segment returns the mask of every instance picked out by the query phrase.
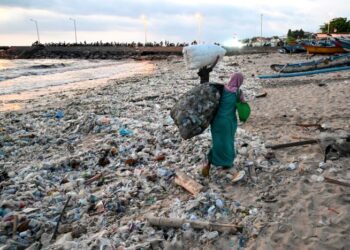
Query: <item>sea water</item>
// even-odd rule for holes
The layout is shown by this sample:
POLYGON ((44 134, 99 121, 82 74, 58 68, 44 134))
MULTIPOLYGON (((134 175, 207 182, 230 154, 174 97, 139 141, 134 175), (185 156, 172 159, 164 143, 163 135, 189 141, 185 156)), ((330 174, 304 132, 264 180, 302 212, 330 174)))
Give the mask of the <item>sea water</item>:
POLYGON ((148 74, 154 71, 154 65, 146 61, 142 62, 138 62, 131 60, 123 60, 119 61, 111 60, 87 60, 73 59, 69 60, 49 59, 19 60, 0 60, 0 110, 6 110, 5 105, 6 103, 19 101, 27 99, 31 99, 54 92, 67 91, 74 89, 90 88, 105 84, 112 79, 119 79, 139 74, 148 74))

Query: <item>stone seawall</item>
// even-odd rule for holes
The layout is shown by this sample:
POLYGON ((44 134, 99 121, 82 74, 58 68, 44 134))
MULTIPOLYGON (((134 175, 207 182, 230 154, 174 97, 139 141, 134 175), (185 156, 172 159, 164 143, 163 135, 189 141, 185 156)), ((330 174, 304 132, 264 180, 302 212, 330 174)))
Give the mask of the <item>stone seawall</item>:
MULTIPOLYGON (((13 47, 7 47, 0 50, 0 58, 5 59, 43 59, 47 58, 64 59, 78 58, 85 59, 123 59, 128 58, 141 59, 164 59, 171 55, 177 55, 181 56, 183 47, 126 47, 104 46, 72 46, 68 47, 58 46, 15 46, 13 47)), ((275 52, 278 48, 264 47, 260 48, 246 47, 241 48, 226 48, 228 56, 232 55, 249 54, 275 52)))

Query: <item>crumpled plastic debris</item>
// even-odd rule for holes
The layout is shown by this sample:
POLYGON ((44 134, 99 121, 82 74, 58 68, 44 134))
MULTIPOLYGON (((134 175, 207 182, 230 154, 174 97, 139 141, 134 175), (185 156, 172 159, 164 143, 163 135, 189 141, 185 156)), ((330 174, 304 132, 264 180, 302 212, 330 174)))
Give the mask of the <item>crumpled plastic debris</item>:
MULTIPOLYGON (((198 79, 190 80, 191 75, 174 74, 173 68, 162 68, 153 75, 132 78, 92 90, 80 91, 79 95, 66 99, 62 107, 43 106, 30 112, 16 112, 0 113, 0 247, 18 248, 35 247, 38 241, 44 249, 71 247, 83 249, 130 249, 154 245, 163 248, 166 242, 177 242, 189 235, 192 242, 201 248, 200 238, 217 240, 222 233, 188 229, 160 228, 150 226, 141 216, 147 212, 153 212, 160 216, 201 221, 232 222, 244 226, 244 234, 240 239, 245 244, 252 235, 255 221, 259 219, 264 221, 268 217, 259 206, 242 201, 232 195, 232 178, 214 168, 209 184, 198 173, 198 168, 210 148, 211 138, 208 128, 193 139, 182 140, 177 128, 170 119, 169 112, 179 96, 198 84, 198 79), (171 181, 176 169, 184 171, 207 188, 194 197, 171 181), (60 224, 56 241, 50 242, 52 235, 59 220, 60 224), (71 199, 60 219, 63 207, 69 196, 71 199), (259 207, 259 213, 249 213, 251 207, 259 207), (19 227, 15 234, 12 229, 16 219, 19 227)), ((262 173, 279 169, 278 160, 266 160, 267 150, 259 136, 238 127, 235 141, 237 149, 245 148, 243 154, 238 154, 235 163, 238 171, 244 171, 245 162, 252 164, 262 173)), ((252 96, 258 84, 252 79, 246 79, 244 95, 252 96)), ((252 184, 247 180, 236 183, 234 187, 252 184)))
POLYGON ((64 117, 64 111, 60 110, 58 110, 55 115, 55 118, 60 119, 64 117))
POLYGON ((133 134, 133 131, 123 128, 122 127, 119 131, 119 134, 122 136, 129 136, 133 134))

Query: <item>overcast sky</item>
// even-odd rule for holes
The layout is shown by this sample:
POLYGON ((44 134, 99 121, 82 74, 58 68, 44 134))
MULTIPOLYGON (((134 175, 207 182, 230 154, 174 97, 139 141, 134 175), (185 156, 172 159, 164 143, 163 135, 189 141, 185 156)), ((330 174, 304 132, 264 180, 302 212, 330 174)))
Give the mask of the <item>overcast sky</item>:
POLYGON ((139 41, 144 42, 144 26, 141 16, 146 16, 148 29, 147 36, 148 41, 170 40, 176 42, 188 42, 199 38, 206 42, 223 42, 235 36, 240 39, 260 35, 260 18, 263 13, 263 36, 285 35, 289 29, 302 29, 306 31, 317 32, 321 24, 335 17, 350 17, 350 5, 348 0, 295 0, 291 1, 279 0, 266 1, 262 0, 14 0, 0 0, 0 45, 28 45, 36 40, 35 24, 30 19, 34 19, 38 21, 41 42, 55 42, 59 41, 74 42, 73 22, 69 18, 76 18, 78 41, 118 41, 122 42, 139 41), (202 17, 200 21, 195 15, 199 13, 202 17), (199 32, 199 23, 201 23, 201 32, 199 32))

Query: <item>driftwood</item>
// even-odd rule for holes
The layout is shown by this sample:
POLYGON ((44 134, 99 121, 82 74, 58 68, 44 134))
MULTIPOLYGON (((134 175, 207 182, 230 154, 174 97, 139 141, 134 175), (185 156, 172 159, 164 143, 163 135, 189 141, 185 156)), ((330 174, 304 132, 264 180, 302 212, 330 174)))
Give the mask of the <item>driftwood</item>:
POLYGON ((88 185, 97 180, 101 178, 103 175, 102 173, 99 173, 89 179, 85 181, 85 183, 83 184, 88 185))
POLYGON ((18 137, 22 139, 23 138, 30 138, 31 139, 36 137, 36 135, 32 133, 28 134, 20 135, 18 137))
POLYGON ((335 184, 343 186, 350 187, 350 183, 348 183, 336 180, 328 177, 324 177, 325 181, 329 183, 335 184))
POLYGON ((237 232, 237 226, 232 224, 224 224, 207 222, 199 221, 195 221, 183 219, 169 218, 163 218, 157 217, 150 215, 146 215, 145 217, 148 222, 152 225, 162 227, 178 228, 182 227, 183 224, 189 224, 192 228, 197 229, 204 229, 212 231, 224 232, 235 233, 237 232))
POLYGON ((270 145, 266 145, 266 148, 277 149, 285 148, 290 147, 306 145, 310 144, 314 144, 318 143, 318 140, 314 139, 309 140, 295 142, 282 144, 270 145))
POLYGON ((267 92, 265 92, 255 95, 255 98, 259 98, 266 97, 267 96, 267 92))
POLYGON ((17 213, 14 217, 13 226, 13 233, 12 231, 13 235, 13 237, 14 239, 17 233, 18 218, 18 217, 17 213))
POLYGON ((130 102, 137 102, 151 100, 155 99, 160 97, 160 95, 150 95, 152 96, 148 96, 132 99, 131 98, 130 102))
POLYGON ((304 127, 307 128, 311 127, 315 127, 319 129, 322 129, 322 125, 315 123, 317 124, 303 124, 299 123, 301 124, 296 124, 296 126, 304 127))
POLYGON ((180 186, 181 186, 189 192, 194 195, 196 195, 203 190, 203 186, 192 179, 187 175, 181 171, 176 171, 175 183, 180 186))
POLYGON ((312 140, 312 138, 308 137, 296 136, 292 136, 289 138, 296 140, 312 140))
POLYGON ((60 223, 63 216, 65 210, 68 205, 69 202, 71 198, 71 196, 69 196, 61 212, 59 217, 55 228, 52 236, 51 241, 52 241, 56 238, 59 226, 60 223))

